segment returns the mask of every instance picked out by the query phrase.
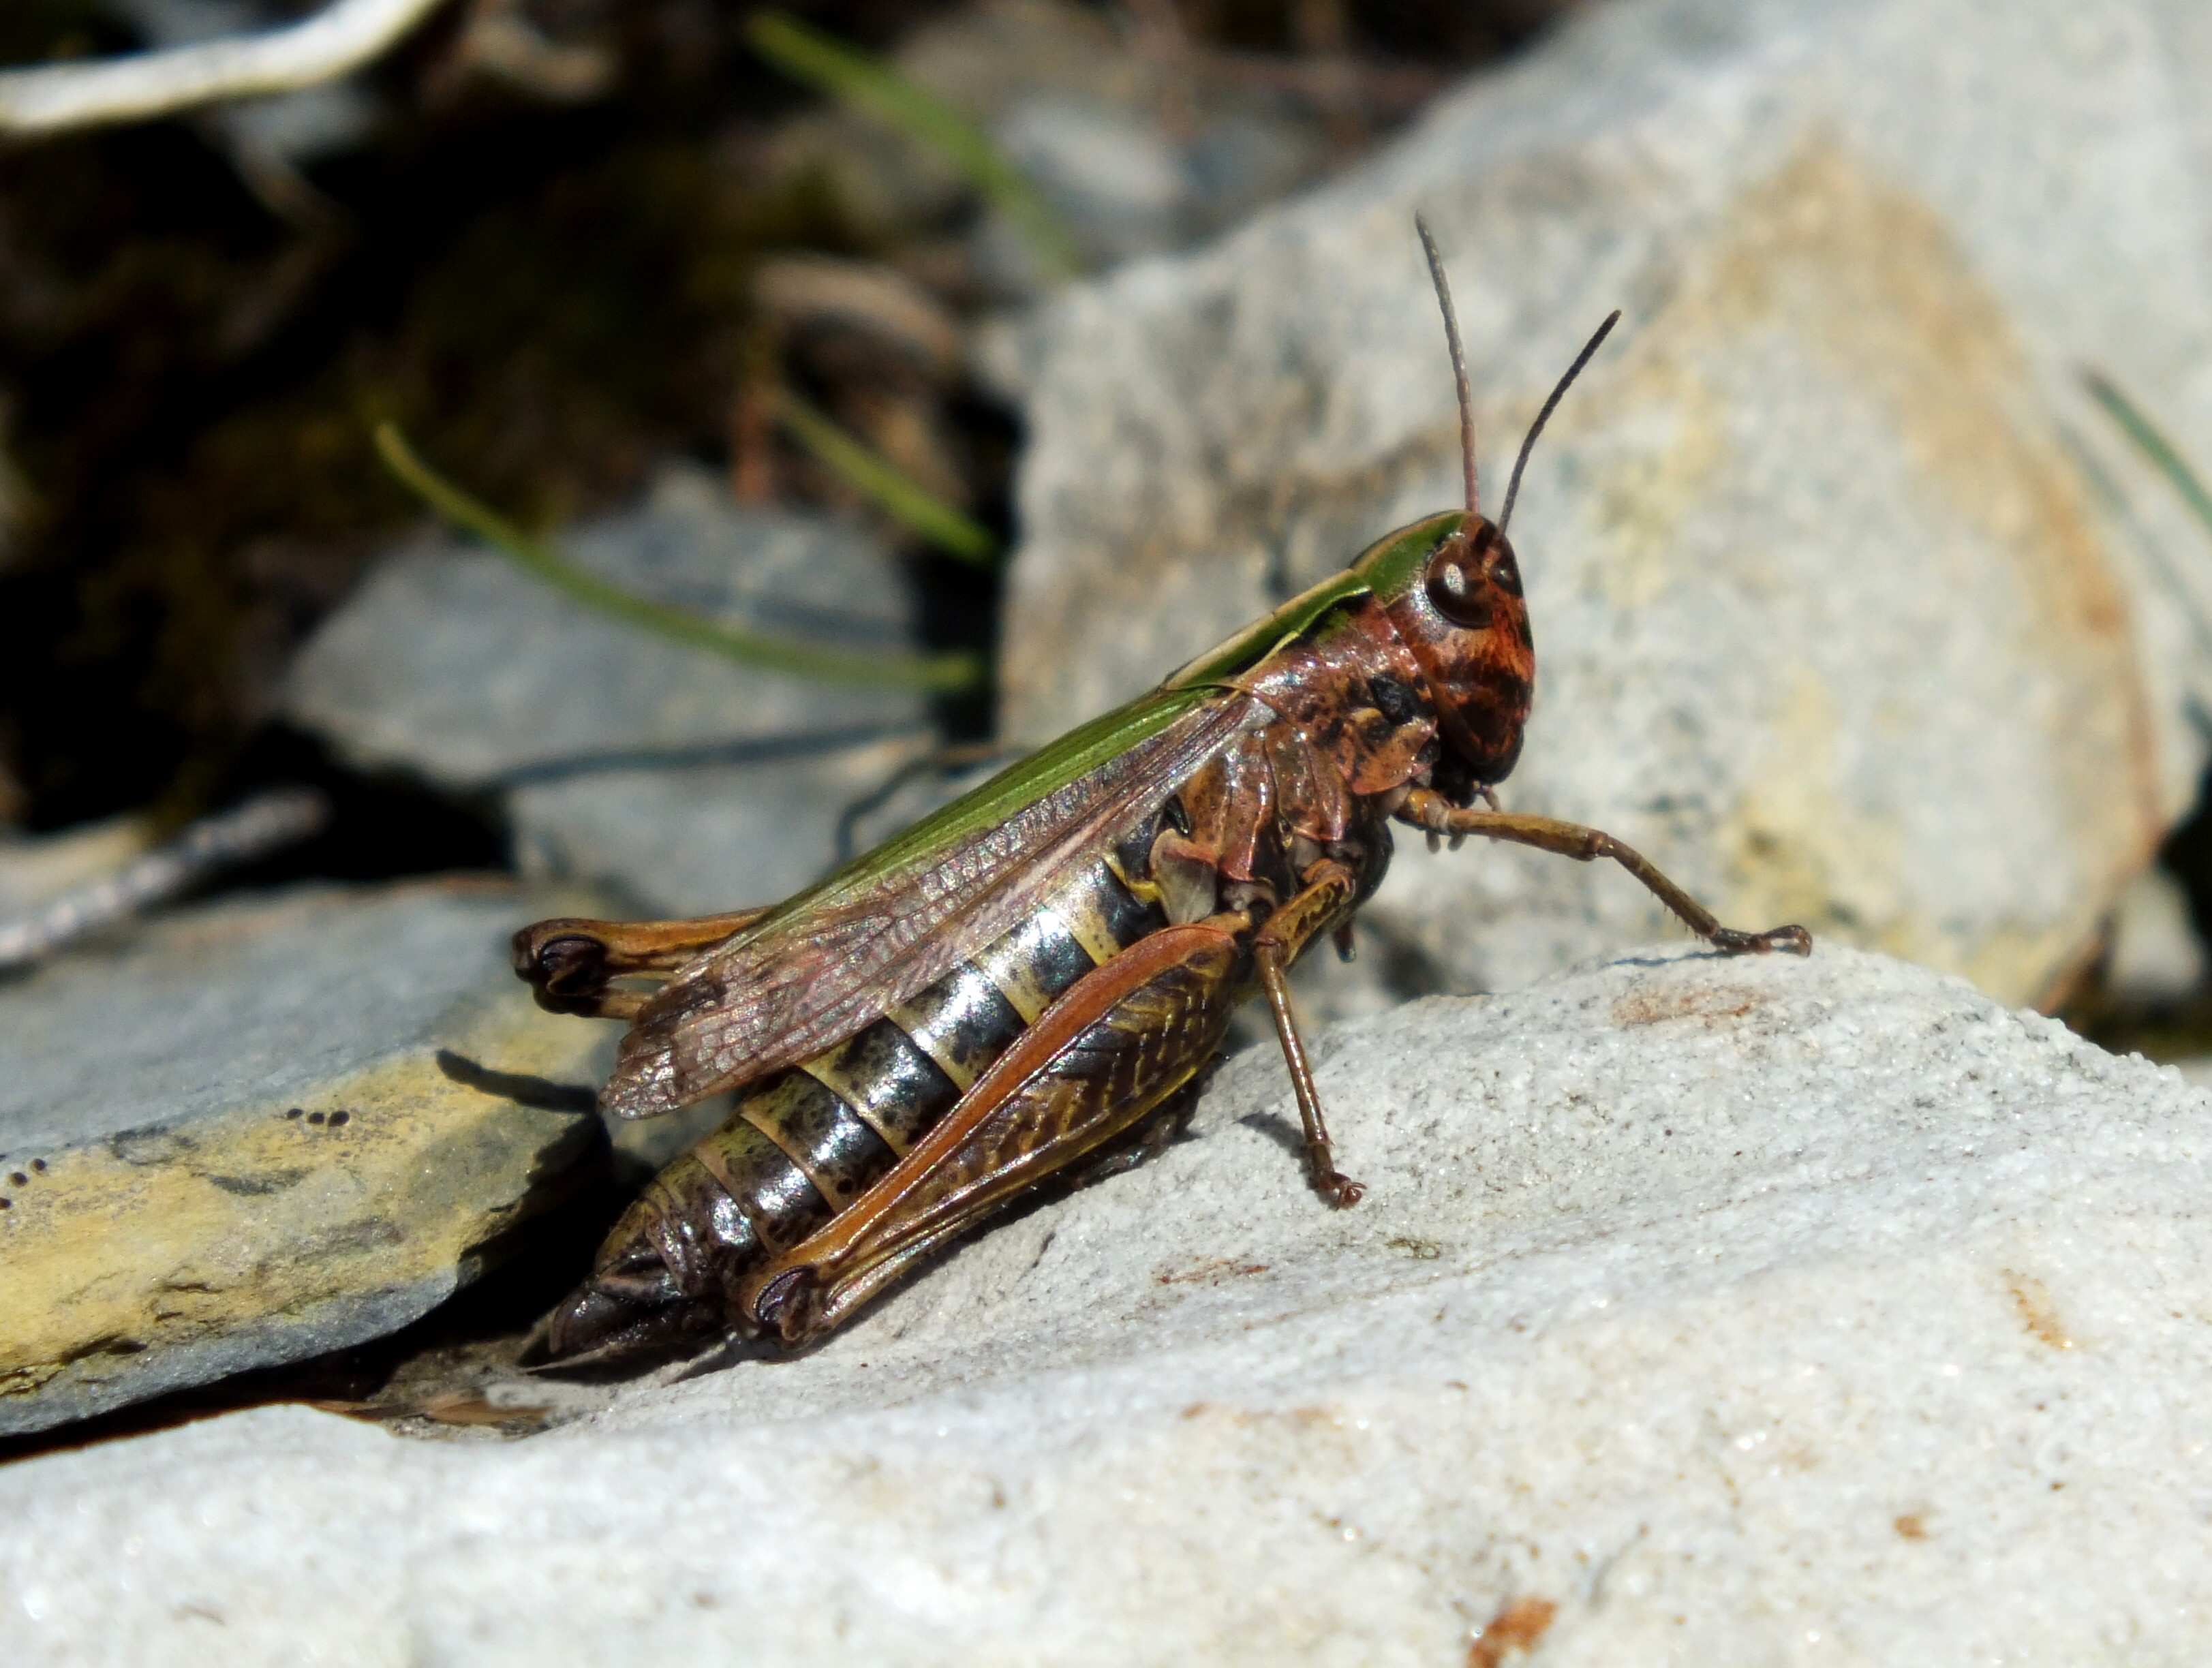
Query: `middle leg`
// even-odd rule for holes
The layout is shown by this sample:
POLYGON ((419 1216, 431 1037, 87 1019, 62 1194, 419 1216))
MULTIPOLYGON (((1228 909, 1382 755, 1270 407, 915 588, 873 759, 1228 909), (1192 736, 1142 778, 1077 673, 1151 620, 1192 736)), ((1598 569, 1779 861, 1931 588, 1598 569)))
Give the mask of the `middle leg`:
POLYGON ((1254 966, 1273 1016, 1300 1113, 1312 1186, 1333 1208, 1348 1208, 1364 1197, 1364 1186, 1335 1169, 1331 1143, 1293 1009, 1287 979, 1288 968, 1314 935, 1340 919, 1358 894, 1358 878, 1342 863, 1325 858, 1308 869, 1304 887, 1270 917, 1255 935, 1253 946, 1254 966))

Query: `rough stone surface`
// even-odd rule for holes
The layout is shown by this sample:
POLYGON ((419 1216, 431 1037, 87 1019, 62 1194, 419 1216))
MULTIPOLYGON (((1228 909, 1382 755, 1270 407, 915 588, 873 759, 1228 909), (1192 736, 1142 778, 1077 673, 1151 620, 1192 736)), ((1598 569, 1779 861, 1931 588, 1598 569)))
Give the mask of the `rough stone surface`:
MULTIPOLYGON (((2078 388, 2081 364, 2106 370, 2200 459, 2212 457, 2212 25, 2184 1, 1660 0, 1597 9, 1517 65, 1438 102, 1413 133, 1365 167, 1190 256, 1133 265, 1060 301, 992 355, 1028 413, 1004 669, 1010 730, 1036 740, 1122 698, 1344 561, 1375 535, 1459 498, 1452 384, 1411 216, 1426 212, 1447 257, 1474 373, 1489 506, 1539 402, 1608 307, 1627 316, 1538 447, 1515 521, 1540 658, 1536 714, 1508 805, 1595 822, 1629 839, 1745 926, 1784 920, 1960 972, 2010 1002, 2045 998, 2088 951, 2100 921, 2195 791, 2212 671, 2202 536, 2078 388)), ((1633 887, 1530 853, 1403 862, 1376 907, 1460 986, 1505 987, 1650 931, 1656 913, 1633 887)))
POLYGON ((2197 1411, 2212 1366, 2212 1096, 1922 969, 1825 945, 1808 962, 1652 952, 1498 998, 1427 1000, 1322 1038, 1318 1070, 1345 1164, 1372 1190, 1354 1211, 1328 1214, 1304 1190, 1287 1145, 1297 1119, 1279 1063, 1255 1051, 1224 1069, 1182 1143, 1152 1167, 1043 1207, 979 1240, 809 1356, 629 1392, 611 1410, 521 1445, 414 1445, 307 1409, 268 1409, 10 1470, 0 1656, 23 1665, 143 1660, 538 1663, 549 1660, 1420 1664, 1507 1659, 1505 1641, 1535 1631, 1546 1664, 2203 1660, 2212 1645, 2212 1464, 2197 1411))
POLYGON ((304 1358, 397 1329, 474 1277, 488 1241, 550 1198, 595 1130, 588 1096, 605 1033, 538 1011, 506 966, 505 936, 524 921, 582 901, 485 883, 304 891, 178 913, 115 946, 64 955, 0 993, 0 1434, 36 1429, 255 1367, 304 1358))
MULTIPOLYGON (((921 24, 900 43, 896 69, 987 130, 1042 194, 1086 264, 1106 264, 1176 246, 1224 226, 1320 173, 1350 135, 1323 115, 1324 98, 1290 99, 1260 85, 1235 60, 1176 50, 1171 39, 1146 39, 1146 21, 1059 0, 979 0, 921 24)), ((771 153, 786 175, 811 173, 828 181, 844 212, 879 239, 912 232, 944 215, 967 187, 938 155, 866 112, 835 107, 798 116, 780 126, 771 153)), ((1031 300, 1049 285, 1023 240, 994 213, 977 216, 976 275, 1005 299, 1031 300)))
MULTIPOLYGON (((838 815, 927 743, 926 702, 912 692, 846 688, 750 670, 586 611, 484 550, 425 544, 392 556, 305 647, 288 681, 287 713, 362 765, 407 770, 448 789, 497 792, 507 813, 518 867, 534 878, 589 883, 629 908, 679 913, 714 913, 783 896, 829 867, 838 815)), ((894 561, 859 530, 813 517, 736 506, 703 470, 678 464, 662 471, 642 506, 578 528, 563 543, 574 560, 644 594, 795 640, 867 651, 913 648, 913 597, 894 561)))
MULTIPOLYGON (((367 767, 405 768, 449 788, 481 789, 556 773, 570 777, 592 767, 709 761, 719 755, 850 740, 918 723, 922 699, 905 692, 848 688, 744 668, 585 610, 486 550, 425 544, 389 559, 305 646, 287 682, 285 712, 367 767)), ((913 608, 902 573, 860 531, 815 518, 733 506, 705 470, 680 465, 663 471, 642 506, 577 527, 562 543, 576 562, 651 597, 757 630, 866 652, 906 648, 913 608)))
POLYGON ((608 889, 635 908, 668 916, 704 914, 776 901, 809 884, 836 865, 840 823, 848 810, 872 795, 928 747, 926 737, 912 735, 865 744, 773 756, 747 764, 714 764, 675 768, 594 771, 519 785, 509 799, 518 861, 526 874, 579 879, 608 889))

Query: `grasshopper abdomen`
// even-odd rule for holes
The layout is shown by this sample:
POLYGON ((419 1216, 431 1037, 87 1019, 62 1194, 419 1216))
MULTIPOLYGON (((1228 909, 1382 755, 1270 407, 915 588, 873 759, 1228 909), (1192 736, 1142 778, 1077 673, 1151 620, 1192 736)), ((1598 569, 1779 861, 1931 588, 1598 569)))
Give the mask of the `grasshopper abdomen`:
POLYGON ((592 1277, 547 1320, 543 1339, 548 1355, 566 1359, 653 1350, 725 1326, 738 1289, 771 1259, 816 1234, 884 1174, 957 1104, 978 1077, 1079 979, 1167 924, 1158 907, 1140 901, 1105 860, 1091 858, 1051 893, 1030 919, 842 1043, 742 1089, 728 1120, 660 1173, 618 1222, 600 1249, 592 1277))

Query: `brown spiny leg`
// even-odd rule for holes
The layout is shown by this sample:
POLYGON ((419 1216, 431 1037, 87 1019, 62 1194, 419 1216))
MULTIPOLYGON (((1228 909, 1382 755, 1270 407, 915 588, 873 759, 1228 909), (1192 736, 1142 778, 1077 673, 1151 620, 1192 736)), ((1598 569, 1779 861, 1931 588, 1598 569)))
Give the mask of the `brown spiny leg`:
POLYGON ((766 907, 708 917, 653 922, 614 922, 577 918, 553 918, 518 931, 510 943, 515 973, 532 986, 538 1004, 551 1012, 624 1019, 632 1018, 650 992, 608 990, 609 981, 620 977, 671 973, 769 913, 766 907))
POLYGON ((1306 871, 1304 888, 1267 919, 1252 943, 1254 964, 1275 1022, 1299 1108, 1313 1187, 1332 1207, 1348 1208, 1364 1197, 1364 1186, 1334 1169, 1332 1149, 1306 1053, 1296 1024, 1286 976, 1288 967, 1314 934, 1334 924, 1357 896, 1358 881, 1351 870, 1333 859, 1322 859, 1306 871))
POLYGON ((1763 953, 1776 950, 1809 955, 1813 939, 1805 927, 1793 925, 1753 933, 1722 926, 1716 917, 1637 851, 1598 829, 1545 817, 1459 808, 1431 790, 1414 789, 1396 814, 1400 820, 1435 834, 1475 835, 1529 846, 1586 862, 1602 857, 1615 860, 1699 936, 1726 954, 1763 953))
POLYGON ((827 1226, 745 1280, 736 1296, 744 1319, 793 1343, 829 1332, 920 1259, 972 1227, 1028 1188, 1095 1152, 1153 1113, 1208 1062, 1218 1045, 1235 1004, 1239 933, 1249 928, 1249 917, 1235 913, 1158 931, 1096 968, 1063 994, 894 1168, 827 1226))

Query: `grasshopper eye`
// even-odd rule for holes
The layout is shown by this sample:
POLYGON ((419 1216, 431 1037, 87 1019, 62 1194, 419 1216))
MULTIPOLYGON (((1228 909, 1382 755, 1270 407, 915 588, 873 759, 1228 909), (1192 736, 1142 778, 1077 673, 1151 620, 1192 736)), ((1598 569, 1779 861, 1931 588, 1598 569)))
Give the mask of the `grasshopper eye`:
POLYGON ((1449 622, 1466 628, 1480 628, 1489 625, 1492 610, 1484 590, 1483 575, 1464 543, 1453 540, 1431 560, 1425 586, 1429 600, 1449 622))
POLYGON ((1501 538, 1497 542, 1486 571, 1490 580, 1506 593, 1517 597, 1522 596, 1522 587, 1516 561, 1511 549, 1501 538))

